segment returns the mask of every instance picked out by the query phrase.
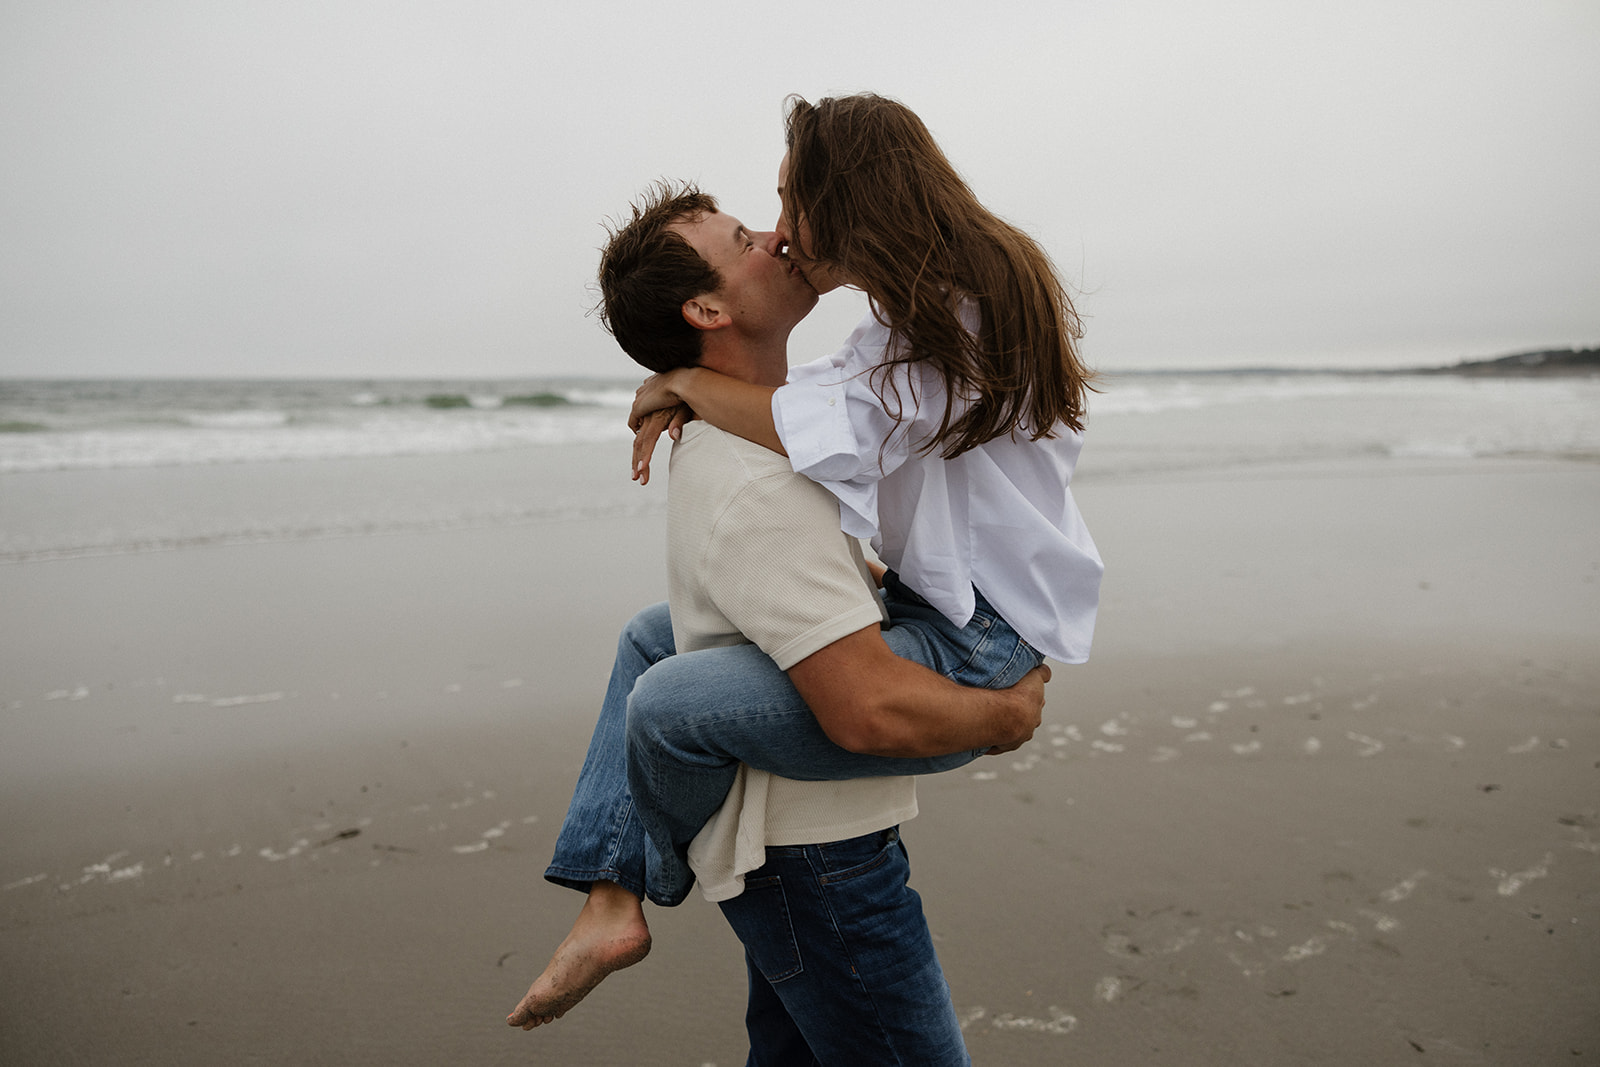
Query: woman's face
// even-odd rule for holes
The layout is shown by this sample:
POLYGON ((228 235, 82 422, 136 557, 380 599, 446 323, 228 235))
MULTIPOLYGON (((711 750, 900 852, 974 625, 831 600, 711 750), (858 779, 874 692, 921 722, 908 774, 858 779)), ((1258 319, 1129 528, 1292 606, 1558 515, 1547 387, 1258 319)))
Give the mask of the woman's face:
POLYGON ((780 162, 778 173, 778 191, 782 205, 780 217, 774 229, 785 248, 787 256, 800 270, 817 294, 827 293, 843 284, 850 284, 848 279, 841 276, 827 262, 811 258, 808 251, 812 246, 812 236, 806 218, 795 210, 788 192, 787 183, 789 168, 789 156, 787 151, 780 162))

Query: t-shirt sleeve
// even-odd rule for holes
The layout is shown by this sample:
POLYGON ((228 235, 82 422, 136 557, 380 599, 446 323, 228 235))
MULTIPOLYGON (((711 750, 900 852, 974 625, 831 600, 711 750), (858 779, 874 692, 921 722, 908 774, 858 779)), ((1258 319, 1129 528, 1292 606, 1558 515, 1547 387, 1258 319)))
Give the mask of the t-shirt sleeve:
POLYGON ((785 474, 755 480, 741 490, 718 520, 706 547, 705 571, 709 596, 720 612, 785 670, 836 640, 882 621, 882 607, 858 563, 859 549, 841 533, 835 501, 814 483, 785 474))

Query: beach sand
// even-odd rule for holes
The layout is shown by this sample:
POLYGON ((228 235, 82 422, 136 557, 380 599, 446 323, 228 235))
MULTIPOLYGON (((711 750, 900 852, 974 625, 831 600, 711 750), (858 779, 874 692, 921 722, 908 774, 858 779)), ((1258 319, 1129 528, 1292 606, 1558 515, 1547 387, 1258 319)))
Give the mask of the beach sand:
MULTIPOLYGON (((905 828, 915 874, 976 1064, 1555 1064, 1600 1058, 1600 465, 1552 460, 1371 460, 1080 480, 1077 496, 1109 565, 1094 659, 1055 673, 1044 728, 1026 748, 920 784, 922 814, 905 828)), ((700 900, 650 912, 656 948, 556 1024, 525 1034, 502 1022, 570 924, 582 898, 542 881, 623 620, 663 592, 660 514, 216 547, 0 565, 0 1064, 742 1064, 743 960, 717 909, 700 900)))

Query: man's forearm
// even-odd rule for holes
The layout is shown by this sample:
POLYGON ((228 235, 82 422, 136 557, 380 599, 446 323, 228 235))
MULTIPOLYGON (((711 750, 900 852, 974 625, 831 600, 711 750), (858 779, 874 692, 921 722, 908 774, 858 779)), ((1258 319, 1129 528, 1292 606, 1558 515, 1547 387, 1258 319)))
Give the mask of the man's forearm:
POLYGON ((858 708, 852 716, 853 728, 846 727, 847 750, 873 755, 913 759, 988 748, 1010 748, 1028 739, 1039 724, 1038 714, 1029 715, 1028 703, 1010 690, 992 690, 963 687, 925 668, 918 669, 928 677, 877 695, 872 707, 858 708))
POLYGON ((918 759, 989 747, 1011 748, 1030 737, 1039 724, 1043 705, 1043 679, 1033 675, 1013 689, 992 690, 964 687, 923 666, 893 655, 876 627, 869 627, 832 644, 791 668, 788 675, 832 741, 848 751, 871 755, 918 759))

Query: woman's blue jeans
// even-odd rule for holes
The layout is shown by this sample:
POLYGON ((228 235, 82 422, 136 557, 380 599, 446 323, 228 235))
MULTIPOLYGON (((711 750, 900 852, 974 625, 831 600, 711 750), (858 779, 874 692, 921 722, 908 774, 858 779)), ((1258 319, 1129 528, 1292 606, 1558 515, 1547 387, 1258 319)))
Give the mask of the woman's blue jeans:
POLYGON ((909 861, 896 827, 848 840, 817 845, 768 847, 766 865, 747 875, 745 892, 720 904, 728 922, 745 946, 749 985, 746 1023, 751 1047, 747 1067, 812 1067, 816 1064, 915 1065, 922 1067, 965 1067, 971 1063, 917 893, 908 886, 909 861))
MULTIPOLYGON (((687 864, 687 846, 726 797, 740 763, 796 780, 832 780, 939 772, 963 766, 983 753, 977 750, 924 759, 865 756, 849 752, 831 743, 782 670, 755 645, 739 645, 676 655, 665 603, 642 610, 624 629, 597 725, 546 879, 584 891, 596 880, 612 881, 660 905, 676 905, 686 897, 694 881, 687 864)), ((965 627, 958 627, 889 574, 885 580, 885 602, 892 624, 883 634, 892 651, 963 684, 989 688, 1009 688, 1043 660, 979 595, 975 614, 965 627)))

